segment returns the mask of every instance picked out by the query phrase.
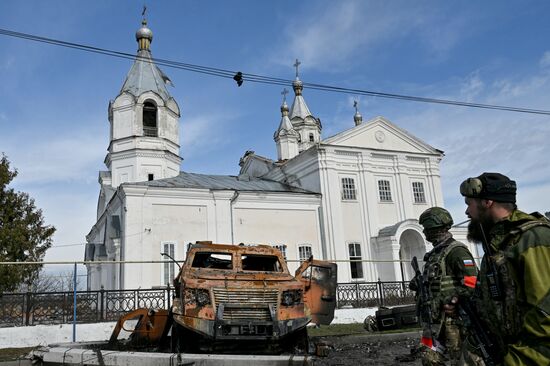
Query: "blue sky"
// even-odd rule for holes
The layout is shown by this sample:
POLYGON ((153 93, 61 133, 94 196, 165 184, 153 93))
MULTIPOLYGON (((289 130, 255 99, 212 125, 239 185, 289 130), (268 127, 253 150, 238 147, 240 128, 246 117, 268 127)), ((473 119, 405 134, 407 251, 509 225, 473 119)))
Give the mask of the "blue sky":
MULTIPOLYGON (((302 81, 393 93, 550 110, 550 4, 543 1, 485 1, 481 2, 405 1, 162 1, 148 2, 147 18, 154 35, 151 52, 158 58, 289 79, 294 77, 293 61, 297 58, 302 62, 300 74, 302 81)), ((44 212, 47 222, 57 227, 54 246, 47 255, 46 260, 82 260, 84 246, 56 246, 83 243, 94 221, 99 189, 97 179, 108 145, 107 103, 116 97, 131 65, 131 61, 0 36, 0 148, 20 172, 12 186, 29 193, 44 212)), ((444 201, 457 221, 464 220, 464 206, 457 187, 464 178, 486 171, 499 171, 518 181, 518 204, 524 211, 550 211, 550 143, 550 116, 472 109, 340 94, 305 89, 304 95, 312 113, 323 120, 323 138, 353 126, 353 99, 358 99, 364 121, 381 115, 433 146, 446 152, 441 164, 444 201)), ((182 110, 180 123, 182 170, 204 173, 238 174, 238 160, 247 149, 268 157, 277 157, 272 135, 280 120, 281 86, 246 83, 240 88, 231 80, 162 67, 176 85, 170 91, 182 110)), ((137 51, 134 35, 140 24, 143 1, 48 1, 4 0, 0 2, 0 28, 130 53, 137 51)))

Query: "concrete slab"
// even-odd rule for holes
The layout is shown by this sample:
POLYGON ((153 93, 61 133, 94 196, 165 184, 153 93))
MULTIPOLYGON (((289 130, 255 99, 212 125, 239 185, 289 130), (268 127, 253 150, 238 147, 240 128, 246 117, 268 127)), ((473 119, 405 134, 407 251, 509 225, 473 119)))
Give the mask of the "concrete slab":
MULTIPOLYGON (((182 354, 135 352, 125 352, 83 348, 72 348, 80 344, 68 344, 63 347, 50 347, 37 351, 33 351, 33 355, 42 361, 43 366, 56 365, 87 365, 110 366, 182 366, 186 365, 205 366, 240 366, 255 365, 260 366, 313 365, 313 360, 311 356, 303 356, 281 355, 277 356, 255 355, 229 355, 207 354, 182 354)), ((79 346, 94 347, 91 343, 79 346)))

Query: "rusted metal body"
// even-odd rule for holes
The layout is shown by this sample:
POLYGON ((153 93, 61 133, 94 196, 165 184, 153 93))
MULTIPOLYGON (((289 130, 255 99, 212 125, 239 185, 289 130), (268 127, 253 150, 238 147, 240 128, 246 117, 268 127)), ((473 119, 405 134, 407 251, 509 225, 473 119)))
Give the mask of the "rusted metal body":
POLYGON ((265 245, 250 246, 213 244, 209 242, 199 242, 190 247, 186 260, 178 276, 175 280, 176 294, 172 308, 174 324, 172 334, 173 338, 173 347, 186 347, 198 339, 206 340, 206 344, 249 341, 283 342, 293 347, 295 343, 306 342, 307 333, 304 327, 311 321, 320 324, 329 324, 333 318, 336 301, 336 264, 311 259, 303 263, 293 276, 289 273, 286 263, 279 250, 265 245))
POLYGON ((137 346, 147 345, 145 346, 155 345, 160 346, 164 343, 171 325, 172 320, 168 310, 160 309, 149 309, 141 308, 130 312, 119 318, 108 343, 112 345, 117 342, 119 334, 122 330, 131 332, 129 340, 130 344, 137 346), (125 322, 133 320, 137 320, 137 324, 131 329, 125 328, 125 322))
POLYGON ((259 346, 265 352, 298 351, 307 352, 308 346, 306 326, 310 321, 319 324, 330 324, 333 318, 336 305, 337 268, 335 263, 310 259, 301 264, 294 276, 290 274, 283 256, 278 249, 265 245, 252 246, 215 244, 208 242, 198 242, 189 247, 185 261, 178 275, 174 280, 175 294, 170 311, 139 309, 120 318, 111 337, 110 344, 115 343, 126 322, 131 319, 139 319, 135 329, 131 335, 129 344, 137 346, 152 346, 165 351, 169 346, 172 352, 196 352, 218 350, 243 352, 251 350, 251 345, 259 346), (169 344, 167 336, 171 329, 169 344))

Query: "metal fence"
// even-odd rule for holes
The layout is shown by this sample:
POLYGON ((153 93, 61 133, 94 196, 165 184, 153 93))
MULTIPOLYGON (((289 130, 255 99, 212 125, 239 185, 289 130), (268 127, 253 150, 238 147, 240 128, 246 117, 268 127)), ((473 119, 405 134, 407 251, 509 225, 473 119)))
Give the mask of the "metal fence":
MULTIPOLYGON (((158 289, 114 290, 76 291, 76 317, 77 323, 90 323, 106 321, 116 321, 121 315, 138 308, 170 308, 173 289, 169 288, 162 288, 158 289)), ((0 327, 46 324, 60 324, 73 322, 74 306, 74 292, 50 292, 38 293, 28 292, 26 293, 8 293, 0 294, 0 327)))
MULTIPOLYGON (((120 290, 76 291, 76 323, 90 323, 108 321, 116 321, 121 315, 138 308, 170 308, 174 289, 168 288, 120 290)), ((0 327, 20 326, 44 324, 60 324, 73 322, 74 306, 74 292, 28 292, 26 293, 8 293, 0 294, 0 327)), ((410 304, 414 302, 414 295, 408 288, 408 283, 404 282, 377 282, 340 283, 337 287, 337 308, 353 307, 357 308, 387 306, 410 304)))
POLYGON ((344 308, 349 307, 358 308, 373 307, 402 305, 415 303, 414 293, 408 287, 408 282, 397 281, 399 282, 381 281, 373 282, 339 283, 337 287, 337 308, 344 308))

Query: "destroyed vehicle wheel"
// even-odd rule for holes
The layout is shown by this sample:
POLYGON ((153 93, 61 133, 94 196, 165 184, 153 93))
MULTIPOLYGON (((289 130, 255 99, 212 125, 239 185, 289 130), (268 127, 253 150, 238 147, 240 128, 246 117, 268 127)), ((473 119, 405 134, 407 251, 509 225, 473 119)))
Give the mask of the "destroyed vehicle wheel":
POLYGON ((283 352, 293 354, 307 355, 309 352, 309 341, 306 326, 290 335, 283 341, 282 348, 283 352))
POLYGON ((196 352, 197 344, 197 335, 175 322, 172 326, 171 339, 171 351, 174 353, 191 353, 196 352))

